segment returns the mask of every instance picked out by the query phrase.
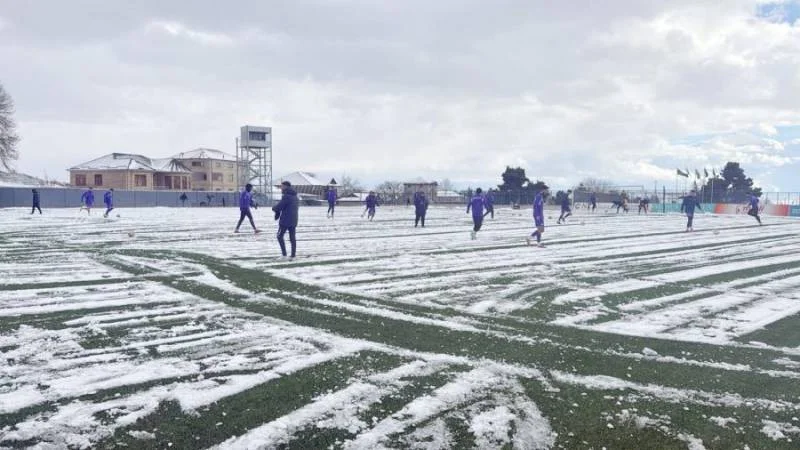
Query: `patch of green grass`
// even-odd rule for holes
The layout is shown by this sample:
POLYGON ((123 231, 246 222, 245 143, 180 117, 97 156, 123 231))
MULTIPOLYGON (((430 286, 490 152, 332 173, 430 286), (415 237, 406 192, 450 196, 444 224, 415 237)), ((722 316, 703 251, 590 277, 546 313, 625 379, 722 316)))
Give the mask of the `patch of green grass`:
POLYGON ((163 402, 156 412, 137 421, 133 426, 117 430, 113 437, 99 444, 97 448, 137 447, 142 444, 159 448, 164 448, 170 445, 174 448, 194 448, 200 445, 205 447, 223 442, 232 436, 239 436, 256 427, 287 414, 311 402, 317 396, 344 388, 356 377, 391 369, 403 363, 403 359, 397 356, 374 352, 363 352, 355 355, 323 363, 271 380, 239 393, 225 397, 193 413, 184 413, 176 402, 163 402), (131 430, 141 430, 155 433, 155 439, 142 442, 127 434, 131 430))
MULTIPOLYGON (((65 324, 70 321, 82 318, 89 314, 96 313, 108 313, 121 310, 119 306, 96 306, 70 310, 55 312, 0 317, 0 332, 6 332, 18 329, 20 325, 28 325, 34 327, 52 330, 59 330, 71 327, 65 324)), ((156 307, 173 305, 173 303, 161 303, 157 302, 146 305, 149 307, 156 307)))
POLYGON ((778 347, 796 347, 800 346, 800 314, 794 314, 771 323, 758 330, 752 332, 738 337, 736 340, 740 342, 747 343, 752 341, 763 342, 778 347))
POLYGON ((84 286, 118 284, 126 282, 130 280, 129 278, 101 278, 103 279, 70 281, 65 281, 41 283, 7 284, 0 284, 0 291, 14 291, 34 289, 48 289, 66 287, 84 286))

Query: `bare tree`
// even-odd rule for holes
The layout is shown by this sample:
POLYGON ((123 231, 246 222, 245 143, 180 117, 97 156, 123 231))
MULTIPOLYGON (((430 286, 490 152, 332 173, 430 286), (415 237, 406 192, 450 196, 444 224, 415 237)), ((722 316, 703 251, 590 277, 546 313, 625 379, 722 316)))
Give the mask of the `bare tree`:
POLYGON ((342 175, 340 184, 339 185, 339 196, 348 196, 356 192, 364 190, 363 188, 358 180, 353 178, 346 175, 342 175))
POLYGON ((606 193, 613 184, 609 181, 592 177, 587 177, 582 180, 579 185, 578 189, 600 193, 606 193))
POLYGON ((453 186, 451 180, 447 178, 443 179, 440 184, 442 190, 445 191, 451 191, 453 190, 453 186))
POLYGON ((376 187, 376 191, 384 203, 396 203, 402 198, 404 191, 403 183, 396 181, 385 181, 376 187))
POLYGON ((20 137, 16 134, 16 125, 13 119, 14 107, 13 100, 0 83, 0 167, 4 167, 7 171, 11 171, 11 163, 18 158, 18 153, 16 147, 20 137))

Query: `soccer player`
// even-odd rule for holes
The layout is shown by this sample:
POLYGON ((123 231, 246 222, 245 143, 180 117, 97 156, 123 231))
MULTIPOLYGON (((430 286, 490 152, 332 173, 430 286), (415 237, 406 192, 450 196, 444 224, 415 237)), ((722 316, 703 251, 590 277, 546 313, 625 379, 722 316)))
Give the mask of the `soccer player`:
POLYGON ((94 194, 93 189, 94 188, 90 187, 82 194, 81 199, 82 205, 80 211, 87 209, 89 216, 91 213, 91 209, 94 203, 94 194))
POLYGON ((104 197, 104 203, 106 207, 106 210, 103 216, 104 218, 108 218, 110 212, 114 209, 113 204, 113 194, 114 190, 115 189, 111 188, 109 190, 105 192, 104 197))
POLYGON ((484 211, 485 201, 482 195, 482 188, 477 188, 474 195, 467 205, 466 213, 469 214, 470 210, 472 210, 472 215, 474 227, 470 234, 472 240, 476 239, 477 232, 481 229, 482 223, 484 216, 484 211))
POLYGON ((365 200, 366 207, 364 213, 361 214, 363 218, 365 212, 367 215, 367 217, 371 222, 374 218, 376 210, 376 206, 378 205, 378 200, 377 196, 374 191, 370 191, 368 195, 365 200))
MULTIPOLYGON (((327 194, 327 200, 329 207, 327 213, 327 217, 333 219, 334 217, 335 206, 337 198, 336 190, 332 187, 329 187, 327 194)), ((294 191, 294 189, 291 190, 294 191)))
POLYGON ((562 196, 561 203, 561 213, 559 218, 557 221, 558 224, 565 223, 567 217, 571 216, 570 199, 570 194, 573 192, 569 189, 566 194, 567 195, 562 196))
POLYGON ((261 231, 255 226, 253 217, 250 209, 252 205, 254 207, 252 190, 253 188, 252 184, 247 183, 245 187, 245 190, 241 193, 239 198, 240 214, 240 218, 233 233, 239 233, 239 229, 245 218, 248 218, 251 225, 255 233, 260 233, 261 231))
POLYGON ((612 208, 616 206, 616 211, 618 215, 619 212, 621 208, 626 214, 628 212, 628 208, 627 199, 625 196, 621 196, 619 200, 616 200, 612 201, 612 208))
POLYGON ((494 217, 494 198, 491 190, 488 190, 484 198, 484 206, 487 212, 483 215, 484 219, 487 215, 491 215, 491 219, 495 218, 494 217))
POLYGON ((286 258, 287 254, 284 238, 285 233, 288 231, 291 248, 291 254, 290 259, 296 258, 296 228, 298 224, 299 204, 297 193, 291 186, 290 181, 283 181, 281 185, 282 194, 282 198, 272 209, 275 213, 275 219, 279 221, 279 228, 277 236, 283 258, 286 258))
POLYGON ((538 247, 542 247, 544 246, 541 242, 542 235, 545 229, 544 220, 544 204, 545 198, 548 194, 548 188, 545 187, 544 189, 536 194, 533 204, 533 216, 536 229, 526 240, 528 245, 531 245, 531 241, 535 236, 538 247))
POLYGON ((695 208, 702 210, 701 206, 696 197, 696 193, 693 189, 689 195, 685 196, 682 203, 681 208, 681 213, 685 213, 687 217, 687 227, 686 232, 693 232, 693 220, 695 208))
POLYGON ((589 195, 589 199, 588 206, 589 207, 591 212, 595 212, 597 206, 597 202, 596 193, 592 191, 589 195))
POLYGON ((638 214, 641 214, 643 210, 645 214, 648 214, 649 204, 649 198, 645 197, 642 198, 640 198, 638 206, 638 214))
POLYGON ((40 207, 40 194, 37 189, 32 189, 32 209, 31 214, 35 214, 34 213, 38 208, 38 210, 41 216, 42 212, 42 211, 40 207))
POLYGON ((428 199, 423 191, 419 191, 414 194, 415 218, 415 229, 421 222, 421 227, 425 228, 425 220, 426 214, 429 204, 428 199))
POLYGON ((759 199, 753 193, 749 193, 749 209, 747 214, 755 218, 759 225, 763 225, 760 218, 759 213, 759 199))

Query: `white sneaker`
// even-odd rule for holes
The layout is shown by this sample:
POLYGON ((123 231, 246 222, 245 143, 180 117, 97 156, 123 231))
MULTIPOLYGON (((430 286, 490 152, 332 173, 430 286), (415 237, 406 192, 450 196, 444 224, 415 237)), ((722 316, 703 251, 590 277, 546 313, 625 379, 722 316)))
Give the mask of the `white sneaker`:
POLYGON ((471 231, 470 234, 472 240, 475 240, 476 238, 476 233, 475 231, 471 231))
POLYGON ((526 237, 526 242, 529 247, 531 244, 531 237, 526 237))

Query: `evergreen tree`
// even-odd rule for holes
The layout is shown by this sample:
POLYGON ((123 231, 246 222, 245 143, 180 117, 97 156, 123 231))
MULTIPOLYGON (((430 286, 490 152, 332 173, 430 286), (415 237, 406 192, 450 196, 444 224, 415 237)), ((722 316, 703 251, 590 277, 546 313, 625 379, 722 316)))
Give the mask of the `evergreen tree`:
POLYGON ((754 187, 752 178, 746 176, 744 171, 738 162, 728 162, 719 175, 707 180, 703 188, 706 195, 710 198, 712 203, 721 202, 733 202, 737 203, 746 201, 749 193, 752 193, 758 197, 762 194, 761 188, 754 187))
POLYGON ((497 186, 500 191, 511 192, 520 192, 529 181, 529 180, 525 174, 525 169, 518 167, 512 168, 508 165, 502 175, 503 184, 497 186))

